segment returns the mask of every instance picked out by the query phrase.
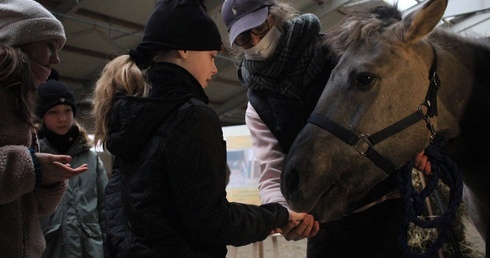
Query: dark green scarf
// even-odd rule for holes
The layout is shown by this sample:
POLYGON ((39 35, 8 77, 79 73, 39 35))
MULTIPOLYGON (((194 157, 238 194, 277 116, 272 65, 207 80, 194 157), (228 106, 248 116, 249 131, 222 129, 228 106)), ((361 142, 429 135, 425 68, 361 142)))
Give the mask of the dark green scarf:
POLYGON ((70 130, 64 135, 59 135, 47 129, 44 124, 38 134, 40 139, 46 138, 51 146, 60 154, 67 154, 70 148, 78 137, 79 137, 80 133, 78 126, 72 126, 70 130))

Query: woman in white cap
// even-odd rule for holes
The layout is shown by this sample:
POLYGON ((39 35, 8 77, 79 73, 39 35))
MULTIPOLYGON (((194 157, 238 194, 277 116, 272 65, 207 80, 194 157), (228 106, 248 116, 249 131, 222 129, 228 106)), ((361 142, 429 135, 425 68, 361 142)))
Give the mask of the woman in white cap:
MULTIPOLYGON (((323 36, 320 32, 320 23, 316 16, 309 14, 298 16, 297 11, 287 3, 277 3, 273 0, 226 0, 222 7, 222 16, 229 32, 231 52, 241 60, 238 76, 242 84, 249 88, 248 92, 249 102, 246 114, 246 122, 251 132, 254 152, 261 167, 261 176, 259 180, 260 197, 263 203, 278 202, 287 207, 287 203, 280 190, 280 177, 285 156, 295 137, 304 124, 305 115, 311 111, 329 76, 332 64, 327 57, 328 51, 321 43, 323 36)), ((298 226, 282 233, 287 240, 297 240, 315 236, 319 230, 318 222, 312 219, 302 221, 298 226)))
MULTIPOLYGON (((261 176, 259 180, 260 197, 263 203, 279 202, 288 207, 285 198, 281 192, 281 174, 286 156, 295 138, 306 122, 325 86, 338 59, 336 55, 329 50, 328 35, 321 33, 320 20, 313 14, 299 14, 289 3, 273 0, 227 0, 223 3, 221 14, 229 32, 231 52, 241 59, 238 75, 241 83, 248 88, 248 97, 249 101, 246 113, 246 123, 251 133, 255 155, 261 167, 261 176)), ((296 227, 283 232, 284 238, 295 240, 308 238, 307 257, 364 257, 365 253, 380 253, 375 257, 400 257, 400 249, 397 238, 402 206, 394 184, 390 183, 388 188, 376 192, 369 201, 363 201, 357 204, 357 208, 362 208, 338 221, 322 223, 319 232, 317 224, 311 225, 307 220, 303 221, 296 227), (376 223, 382 223, 392 231, 393 239, 376 239, 376 223)), ((422 154, 417 159, 418 168, 430 171, 430 165, 422 154)))
POLYGON ((291 213, 279 204, 273 203, 259 206, 228 202, 226 198, 226 148, 218 115, 207 105, 208 99, 203 89, 217 72, 215 59, 222 47, 221 37, 216 25, 206 12, 202 1, 190 0, 161 1, 146 25, 143 41, 129 56, 123 55, 107 64, 96 86, 94 97, 94 116, 96 120, 95 138, 106 144, 108 150, 114 155, 120 182, 120 195, 111 195, 117 199, 106 199, 106 207, 114 207, 114 201, 121 205, 122 213, 107 213, 107 229, 110 257, 225 257, 227 252, 226 245, 243 245, 262 240, 289 223, 295 224, 304 218, 305 214, 291 213))
POLYGON ((86 164, 75 169, 63 164, 70 162, 71 156, 39 153, 35 131, 34 116, 32 111, 35 107, 35 92, 38 85, 46 81, 52 65, 59 63, 57 52, 65 43, 65 35, 62 25, 56 18, 37 2, 30 0, 0 0, 0 41, 2 48, 0 62, 0 206, 0 257, 40 257, 45 248, 45 241, 39 223, 39 217, 54 212, 66 189, 66 180, 87 170, 86 164))

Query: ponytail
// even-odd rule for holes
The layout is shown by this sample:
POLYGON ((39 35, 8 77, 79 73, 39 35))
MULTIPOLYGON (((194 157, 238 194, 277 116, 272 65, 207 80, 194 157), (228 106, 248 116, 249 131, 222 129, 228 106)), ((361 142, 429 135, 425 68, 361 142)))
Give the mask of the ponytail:
POLYGON ((115 96, 128 96, 147 97, 149 92, 149 86, 146 82, 144 74, 129 55, 121 55, 106 64, 99 78, 96 83, 93 96, 94 100, 93 102, 92 115, 95 121, 94 139, 94 143, 102 143, 104 146, 108 138, 108 127, 112 105, 112 101, 115 96))

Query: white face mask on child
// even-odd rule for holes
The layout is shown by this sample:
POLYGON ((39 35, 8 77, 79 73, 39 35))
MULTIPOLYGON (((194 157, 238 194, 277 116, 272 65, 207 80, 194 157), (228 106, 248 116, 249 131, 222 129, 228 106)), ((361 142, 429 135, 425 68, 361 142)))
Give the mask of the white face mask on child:
POLYGON ((244 51, 245 58, 252 60, 259 61, 264 61, 273 54, 280 39, 282 34, 276 27, 277 26, 272 26, 268 33, 258 42, 258 44, 251 48, 242 50, 244 51))

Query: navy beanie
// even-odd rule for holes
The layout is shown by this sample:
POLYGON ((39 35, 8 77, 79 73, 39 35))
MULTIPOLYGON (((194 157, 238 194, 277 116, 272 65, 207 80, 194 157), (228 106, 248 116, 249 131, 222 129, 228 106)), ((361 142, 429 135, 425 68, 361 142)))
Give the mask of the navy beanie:
POLYGON ((64 84, 54 79, 50 79, 45 83, 40 85, 37 90, 39 98, 38 103, 37 114, 39 118, 42 118, 45 112, 51 108, 57 105, 63 104, 70 105, 72 108, 74 117, 76 114, 76 109, 75 100, 73 95, 70 89, 64 84))
POLYGON ((222 40, 217 26, 207 13, 202 0, 162 0, 147 22, 144 33, 143 41, 138 46, 136 50, 130 52, 131 58, 136 61, 137 65, 141 68, 141 63, 149 63, 153 54, 159 51, 166 50, 183 50, 206 51, 216 50, 221 51, 222 47, 222 40))

